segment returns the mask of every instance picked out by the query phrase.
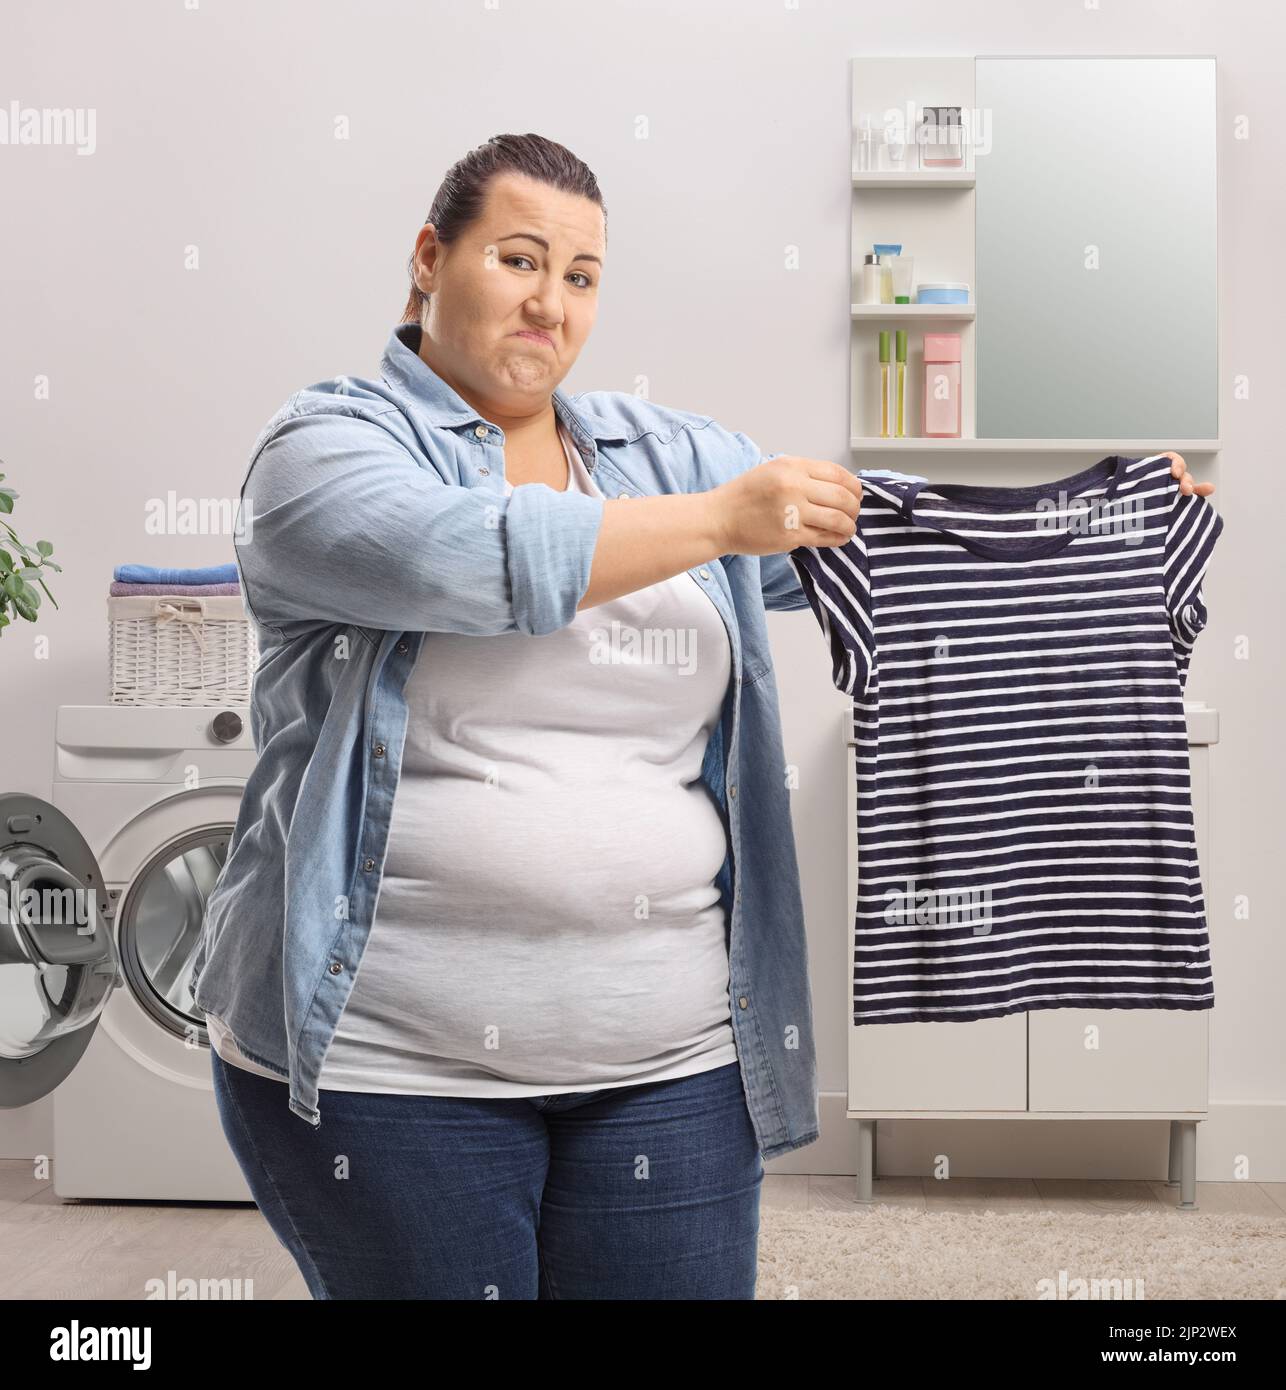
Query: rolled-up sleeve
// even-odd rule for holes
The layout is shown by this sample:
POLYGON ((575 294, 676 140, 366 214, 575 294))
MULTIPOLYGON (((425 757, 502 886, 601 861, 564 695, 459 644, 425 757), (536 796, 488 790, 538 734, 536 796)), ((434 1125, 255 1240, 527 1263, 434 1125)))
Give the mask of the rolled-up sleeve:
POLYGON ((509 496, 492 488, 455 485, 419 463, 409 450, 375 419, 331 412, 286 417, 255 454, 242 489, 242 523, 235 547, 246 606, 259 623, 278 629, 290 622, 349 623, 372 628, 488 635, 514 631, 543 636, 570 623, 586 590, 604 506, 602 497, 535 484, 518 485, 509 496))

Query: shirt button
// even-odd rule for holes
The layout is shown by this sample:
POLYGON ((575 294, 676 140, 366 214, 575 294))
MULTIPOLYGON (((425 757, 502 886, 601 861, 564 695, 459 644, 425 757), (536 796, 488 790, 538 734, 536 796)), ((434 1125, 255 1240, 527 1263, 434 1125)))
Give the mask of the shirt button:
POLYGON ((386 745, 382 743, 375 743, 373 751, 376 758, 381 758, 385 755, 386 749, 386 745))
POLYGON ((737 789, 734 783, 729 789, 729 793, 730 797, 735 797, 737 794, 737 789))
POLYGON ((703 568, 699 571, 700 578, 708 580, 710 577, 710 573, 707 569, 703 568))
POLYGON ((748 999, 744 996, 739 996, 738 1003, 739 1007, 744 1010, 748 1008, 748 999))
POLYGON ((478 424, 475 428, 475 435, 479 438, 485 438, 489 432, 488 427, 484 424, 478 424))
POLYGON ((409 644, 404 640, 400 640, 396 645, 395 651, 400 654, 404 654, 409 651, 409 644))
POLYGON ((363 870, 369 872, 375 868, 375 861, 373 858, 369 857, 363 861, 363 870))
POLYGON ((342 964, 338 962, 331 962, 329 969, 329 973, 332 975, 339 975, 342 971, 342 964))

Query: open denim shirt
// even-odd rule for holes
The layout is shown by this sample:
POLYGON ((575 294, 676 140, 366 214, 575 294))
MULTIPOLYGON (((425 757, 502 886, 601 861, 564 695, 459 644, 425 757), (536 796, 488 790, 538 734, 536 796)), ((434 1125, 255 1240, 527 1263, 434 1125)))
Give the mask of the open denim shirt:
MULTIPOLYGON (((260 656, 253 687, 250 727, 258 756, 242 797, 225 864, 210 897, 192 974, 197 1005, 223 1019, 246 1057, 289 1079, 289 1110, 319 1125, 319 1075, 362 957, 376 908, 408 717, 404 690, 426 631, 545 634, 569 624, 587 587, 604 498, 527 483, 505 495, 505 437, 418 358, 419 326, 401 323, 389 337, 378 381, 339 376, 298 391, 267 423, 251 452, 235 549, 245 608, 256 626, 260 656)), ((765 608, 799 610, 809 606, 786 554, 723 556, 688 571, 726 624, 734 664, 721 719, 709 739, 701 774, 721 810, 730 849, 716 881, 728 917, 731 1020, 750 1115, 764 1159, 804 1146, 818 1138, 816 1062, 804 921, 765 608)), ((711 419, 611 390, 569 396, 555 389, 552 404, 606 498, 710 490, 762 461, 755 444, 711 419)))

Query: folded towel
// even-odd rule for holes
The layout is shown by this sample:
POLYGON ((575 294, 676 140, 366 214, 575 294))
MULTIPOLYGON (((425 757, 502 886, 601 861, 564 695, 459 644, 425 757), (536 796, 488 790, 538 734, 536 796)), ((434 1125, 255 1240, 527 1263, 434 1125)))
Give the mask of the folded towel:
POLYGON ((139 564, 123 564, 117 566, 113 577, 115 581, 128 583, 205 585, 238 582, 238 575, 235 561, 224 564, 193 568, 174 568, 156 567, 139 564))
POLYGON ((141 584, 121 582, 113 582, 110 586, 109 592, 111 596, 154 596, 158 597, 168 595, 193 596, 238 595, 241 591, 239 583, 199 585, 141 584))

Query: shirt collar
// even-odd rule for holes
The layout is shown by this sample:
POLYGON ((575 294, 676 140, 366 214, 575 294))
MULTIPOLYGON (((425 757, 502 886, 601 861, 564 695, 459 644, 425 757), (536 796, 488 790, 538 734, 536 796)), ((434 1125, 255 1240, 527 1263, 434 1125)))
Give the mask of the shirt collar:
MULTIPOLYGON (((381 360, 381 375, 397 394, 408 398, 421 417, 438 426, 461 425, 483 420, 479 413, 425 363, 418 353, 421 329, 418 323, 404 321, 393 329, 381 360)), ((560 388, 554 388, 553 399, 556 414, 573 432, 598 441, 628 439, 628 434, 612 427, 604 418, 576 403, 560 388)))

